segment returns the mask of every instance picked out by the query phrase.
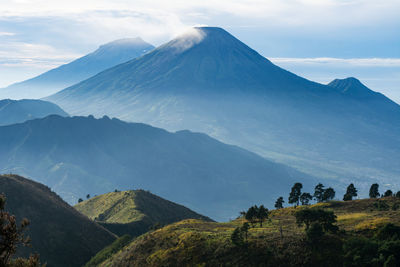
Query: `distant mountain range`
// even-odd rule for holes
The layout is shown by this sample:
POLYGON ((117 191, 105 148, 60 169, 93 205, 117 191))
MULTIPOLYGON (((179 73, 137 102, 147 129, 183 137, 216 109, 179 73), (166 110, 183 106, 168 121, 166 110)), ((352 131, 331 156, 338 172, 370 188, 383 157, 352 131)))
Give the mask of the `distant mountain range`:
POLYGON ((188 208, 159 197, 147 191, 141 190, 131 190, 127 191, 119 191, 103 194, 77 204, 75 208, 80 212, 119 236, 126 234, 135 237, 144 233, 155 227, 159 227, 186 219, 198 219, 207 221, 211 221, 210 219, 194 212, 188 208))
POLYGON ((29 120, 37 118, 42 118, 53 114, 63 116, 68 116, 68 114, 64 111, 57 105, 47 101, 37 100, 30 100, 26 99, 17 101, 18 100, 14 100, 7 99, 3 100, 0 100, 0 126, 23 122, 29 120))
POLYGON ((24 123, 0 127, 0 173, 18 173, 46 184, 70 203, 76 203, 79 197, 104 193, 115 189, 122 190, 143 188, 172 201, 182 204, 195 211, 217 220, 225 220, 237 216, 237 211, 256 203, 271 205, 280 194, 287 194, 294 182, 302 181, 305 187, 316 184, 316 179, 283 165, 274 163, 241 148, 224 144, 204 134, 182 131, 171 133, 161 129, 138 123, 127 123, 117 119, 85 117, 62 117, 53 115, 42 119, 31 120, 24 123))
POLYGON ((400 164, 400 106, 384 96, 368 89, 355 79, 336 80, 327 86, 312 82, 278 67, 221 28, 200 27, 176 38, 141 57, 116 66, 47 98, 59 105, 71 114, 102 116, 106 114, 130 121, 142 122, 174 131, 185 129, 206 133, 222 141, 237 145, 319 177, 335 179, 340 185, 357 179, 364 187, 374 180, 399 186, 400 164))
POLYGON ((0 175, 0 194, 6 195, 6 205, 5 210, 16 216, 18 226, 23 218, 27 218, 31 222, 25 235, 30 237, 32 247, 17 247, 18 256, 28 257, 32 253, 39 253, 41 263, 47 263, 48 267, 57 266, 82 266, 93 256, 100 250, 114 241, 116 236, 101 226, 81 214, 65 202, 47 187, 43 185, 16 175, 0 175))
POLYGON ((69 63, 46 72, 38 76, 22 82, 16 83, 0 90, 0 98, 10 98, 14 99, 31 98, 41 98, 57 92, 60 90, 86 79, 104 70, 119 64, 130 60, 140 56, 155 48, 139 38, 128 38, 114 41, 101 46, 95 51, 87 55, 77 59, 69 63))

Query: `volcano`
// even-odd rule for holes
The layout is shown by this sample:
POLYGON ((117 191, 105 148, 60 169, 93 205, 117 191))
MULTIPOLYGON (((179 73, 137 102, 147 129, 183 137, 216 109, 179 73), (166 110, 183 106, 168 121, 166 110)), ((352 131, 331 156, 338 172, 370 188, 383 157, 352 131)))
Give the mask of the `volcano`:
POLYGON ((342 90, 336 86, 319 84, 300 77, 275 65, 223 29, 211 27, 199 27, 191 30, 141 57, 106 70, 84 81, 47 98, 56 103, 71 114, 103 116, 107 115, 130 121, 142 122, 173 131, 187 129, 206 133, 227 143, 238 145, 281 163, 288 164, 308 173, 326 178, 332 178, 344 184, 351 180, 356 180, 366 184, 379 179, 387 183, 400 185, 396 177, 400 175, 400 166, 397 160, 400 155, 400 107, 385 96, 371 91, 369 100, 347 93, 354 90, 342 90))

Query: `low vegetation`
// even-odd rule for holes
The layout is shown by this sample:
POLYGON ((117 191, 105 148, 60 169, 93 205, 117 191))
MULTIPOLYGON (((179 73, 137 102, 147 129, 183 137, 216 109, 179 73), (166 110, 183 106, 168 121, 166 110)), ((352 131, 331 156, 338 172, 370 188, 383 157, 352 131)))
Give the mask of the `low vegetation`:
POLYGON ((400 262, 399 248, 400 224, 400 216, 396 210, 400 203, 400 198, 392 197, 385 197, 347 201, 328 201, 315 204, 284 208, 267 211, 268 216, 261 225, 261 219, 251 216, 246 218, 247 212, 253 213, 257 206, 253 206, 246 212, 242 212, 236 220, 224 223, 207 222, 198 220, 185 220, 142 235, 101 264, 101 266, 218 266, 222 265, 227 266, 322 266, 398 266, 400 262), (380 208, 383 202, 387 209, 380 208))
POLYGON ((80 212, 96 222, 100 224, 112 232, 120 236, 127 234, 131 236, 135 237, 148 231, 155 228, 159 228, 164 225, 190 218, 211 221, 208 217, 203 216, 185 207, 159 197, 147 191, 142 190, 116 191, 94 197, 90 198, 89 194, 86 200, 80 202, 74 207, 80 212))

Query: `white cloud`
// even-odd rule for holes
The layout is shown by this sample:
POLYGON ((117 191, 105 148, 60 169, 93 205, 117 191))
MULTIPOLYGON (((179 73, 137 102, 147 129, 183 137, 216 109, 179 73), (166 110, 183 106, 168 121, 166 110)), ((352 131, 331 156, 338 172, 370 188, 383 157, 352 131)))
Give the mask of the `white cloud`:
POLYGON ((0 36, 14 36, 15 34, 16 33, 6 32, 0 32, 0 36))
POLYGON ((62 64, 68 62, 81 56, 80 54, 70 53, 66 51, 59 50, 51 46, 47 45, 30 43, 20 42, 4 42, 0 44, 0 66, 7 67, 29 67, 45 69, 51 68, 62 64))

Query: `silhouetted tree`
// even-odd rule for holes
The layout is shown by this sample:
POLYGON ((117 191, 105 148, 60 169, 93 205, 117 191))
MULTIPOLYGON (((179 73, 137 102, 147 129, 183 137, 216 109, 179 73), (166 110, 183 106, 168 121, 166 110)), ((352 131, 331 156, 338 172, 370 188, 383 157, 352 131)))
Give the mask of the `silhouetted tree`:
POLYGON ((284 207, 283 206, 284 201, 283 197, 279 197, 276 201, 275 203, 275 207, 276 209, 280 209, 284 207))
POLYGON ((80 203, 84 201, 82 200, 84 199, 80 198, 78 199, 78 203, 80 203))
MULTIPOLYGON (((25 238, 23 233, 29 224, 29 222, 27 219, 23 219, 19 227, 18 226, 16 221, 16 217, 8 212, 4 211, 6 200, 5 195, 0 195, 0 266, 10 266, 12 257, 16 252, 18 245, 27 246, 31 243, 29 238, 25 238)), ((12 262, 15 267, 18 263, 18 266, 39 266, 39 259, 37 255, 35 256, 31 256, 27 259, 18 258, 12 262)))
POLYGON ((245 218, 247 220, 252 224, 253 227, 256 222, 258 218, 257 219, 258 213, 258 208, 255 204, 255 206, 250 207, 246 213, 245 218))
POLYGON ((318 203, 323 201, 324 191, 325 191, 324 186, 322 183, 319 183, 319 184, 315 186, 314 195, 313 195, 316 200, 318 203))
POLYGON ((375 183, 371 185, 369 192, 369 197, 372 198, 376 198, 380 196, 379 191, 379 185, 376 183, 375 183))
POLYGON ((355 188, 353 183, 351 183, 347 188, 346 192, 343 198, 344 201, 348 201, 354 199, 352 198, 357 196, 357 189, 355 188))
POLYGON ((257 213, 257 217, 260 223, 260 227, 262 227, 262 223, 268 218, 268 209, 267 209, 262 205, 258 208, 257 213))
POLYGON ((324 191, 323 197, 323 201, 327 201, 332 200, 335 196, 335 192, 333 188, 330 187, 328 188, 324 191))
POLYGON ((289 196, 288 203, 293 204, 295 204, 295 207, 299 205, 300 198, 301 194, 301 190, 303 186, 302 185, 301 183, 295 183, 291 190, 291 192, 289 196))
POLYGON ((387 190, 384 194, 383 196, 385 197, 389 197, 393 196, 393 192, 391 190, 387 190))
POLYGON ((90 198, 90 194, 87 194, 86 198, 89 199, 90 198))
POLYGON ((313 198, 311 194, 309 193, 302 193, 300 197, 300 201, 302 205, 308 205, 309 203, 312 199, 313 198))
POLYGON ((398 191, 395 196, 398 198, 400 198, 400 191, 398 191))

